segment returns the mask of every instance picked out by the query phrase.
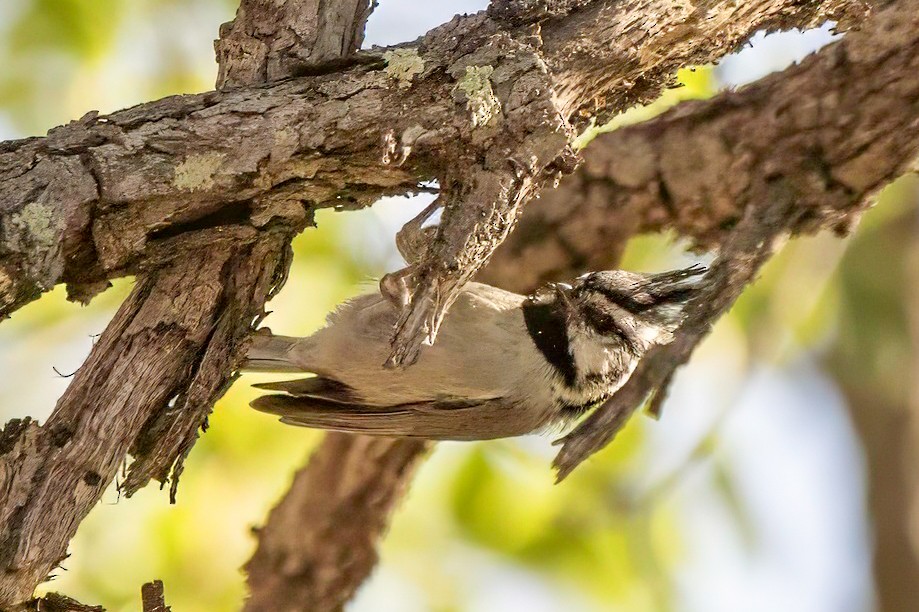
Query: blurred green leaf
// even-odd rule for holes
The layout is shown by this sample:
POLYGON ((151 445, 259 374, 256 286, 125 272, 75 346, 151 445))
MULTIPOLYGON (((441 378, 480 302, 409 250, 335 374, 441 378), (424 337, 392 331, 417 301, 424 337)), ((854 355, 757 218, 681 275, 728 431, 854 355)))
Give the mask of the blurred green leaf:
POLYGON ((110 47, 118 32, 121 21, 126 11, 126 3, 116 0, 32 0, 11 32, 8 43, 16 54, 43 53, 60 51, 91 60, 101 57, 110 47))
POLYGON ((716 458, 712 465, 712 481, 714 488, 729 511, 729 515, 733 520, 733 525, 736 529, 741 541, 748 552, 752 552, 757 542, 757 530, 744 500, 737 488, 731 466, 726 463, 723 458, 716 458))

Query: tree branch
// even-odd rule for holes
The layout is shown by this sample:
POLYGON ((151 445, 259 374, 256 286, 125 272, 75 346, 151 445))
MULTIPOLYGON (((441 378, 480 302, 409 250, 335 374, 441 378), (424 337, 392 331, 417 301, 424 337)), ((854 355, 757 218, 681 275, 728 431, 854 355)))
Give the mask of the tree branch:
MULTIPOLYGON (((67 282, 75 299, 85 301, 104 288, 108 279, 161 265, 184 241, 162 239, 182 236, 200 225, 265 227, 271 220, 303 215, 302 206, 366 206, 385 193, 411 193, 419 181, 440 178, 442 186, 464 156, 481 150, 482 131, 470 129, 467 96, 454 93, 474 50, 484 46, 495 50, 478 59, 497 69, 494 91, 507 110, 520 104, 519 96, 538 88, 540 78, 516 92, 498 87, 504 56, 498 34, 530 46, 547 68, 559 70, 576 82, 578 66, 586 77, 599 72, 606 76, 582 98, 572 99, 572 86, 564 85, 567 106, 596 105, 612 113, 655 97, 681 65, 714 61, 763 28, 806 27, 834 17, 847 24, 864 15, 865 3, 842 0, 802 3, 792 0, 762 0, 747 3, 738 19, 733 2, 708 2, 703 10, 726 17, 700 22, 698 13, 685 14, 676 0, 637 3, 625 6, 611 0, 553 18, 539 31, 525 23, 502 29, 511 19, 504 11, 498 21, 481 14, 456 19, 418 39, 416 47, 376 51, 350 67, 332 66, 331 72, 274 84, 163 99, 104 117, 91 112, 78 121, 51 131, 48 137, 0 143, 0 318, 58 283, 67 282), (564 43, 571 39, 607 42, 589 57, 564 43), (413 155, 397 167, 385 144, 413 155), (424 70, 417 74, 398 71, 417 64, 410 49, 416 49, 424 70), (239 204, 248 199, 257 202, 253 210, 239 204), (649 27, 646 14, 654 15, 654 27, 649 27), (387 66, 385 58, 396 59, 396 66, 387 66)), ((254 28, 244 25, 225 27, 236 39, 254 28)), ((221 82, 241 82, 246 75, 238 75, 221 74, 221 82)), ((264 9, 261 3, 245 4, 258 17, 264 9)), ((277 30, 265 26, 260 44, 277 30)))
POLYGON ((35 599, 25 604, 13 612, 30 612, 34 611, 49 612, 106 612, 102 606, 88 605, 83 604, 69 597, 56 593, 49 593, 43 597, 35 599))
POLYGON ((171 612, 171 608, 165 604, 164 586, 161 580, 156 580, 142 586, 141 592, 142 596, 142 612, 171 612))
POLYGON ((684 105, 632 132, 646 137, 631 141, 636 174, 657 187, 653 194, 669 193, 669 204, 688 218, 708 216, 694 211, 711 211, 722 227, 732 224, 739 209, 744 216, 728 234, 698 296, 687 305, 686 316, 672 343, 650 351, 622 389, 562 440, 562 446, 555 463, 562 479, 589 455, 605 446, 649 394, 663 392, 675 369, 686 361, 714 322, 729 308, 771 254, 776 242, 787 235, 827 228, 843 233, 851 228, 878 189, 907 170, 919 153, 916 131, 919 110, 919 0, 905 0, 871 18, 863 28, 800 64, 736 93, 728 93, 708 102, 684 105), (684 155, 687 149, 697 153, 692 159, 684 155))
POLYGON ((493 2, 489 12, 514 15, 520 9, 528 20, 544 19, 540 29, 548 65, 555 77, 556 91, 567 116, 584 121, 592 117, 603 123, 612 115, 635 104, 650 102, 659 96, 663 84, 671 84, 678 68, 715 62, 745 42, 758 30, 773 31, 815 27, 829 20, 836 21, 842 30, 857 25, 871 7, 882 3, 859 0, 832 0, 825 2, 704 0, 689 3, 666 0, 633 0, 629 2, 593 2, 589 0, 501 0, 493 2))
MULTIPOLYGON (((258 532, 257 550, 246 566, 249 597, 246 603, 246 610, 331 610, 340 608, 353 594, 377 562, 376 546, 391 513, 406 486, 414 464, 420 459, 427 445, 418 441, 375 438, 329 433, 304 468, 296 473, 291 487, 258 532)), ((265 5, 244 2, 234 23, 222 30, 235 33, 257 30, 260 38, 270 45, 275 41, 274 30, 286 31, 293 15, 320 15, 313 26, 299 27, 326 41, 351 40, 354 46, 335 49, 335 45, 322 54, 312 44, 304 44, 299 51, 318 61, 328 61, 357 50, 369 9, 358 22, 337 19, 336 14, 349 15, 351 2, 297 2, 290 0, 274 13, 278 21, 273 21, 261 12, 265 5)), ((223 39, 216 44, 221 68, 218 84, 228 79, 237 84, 255 82, 261 71, 257 66, 240 63, 240 57, 226 59, 220 48, 240 49, 239 42, 223 39)), ((253 64, 282 65, 288 60, 272 58, 274 51, 269 49, 266 56, 251 60, 253 64)))
MULTIPOLYGON (((566 122, 592 103, 573 82, 579 65, 588 77, 605 64, 617 77, 596 82, 601 109, 619 109, 667 84, 670 72, 688 58, 716 57, 763 25, 821 18, 854 5, 848 2, 808 3, 759 1, 738 27, 716 20, 711 30, 690 26, 700 16, 662 11, 649 31, 644 11, 683 6, 675 2, 597 2, 545 3, 550 16, 538 29, 531 17, 477 15, 455 19, 418 40, 417 45, 357 56, 353 62, 308 64, 306 76, 274 84, 163 100, 103 117, 91 114, 40 139, 0 144, 0 315, 6 315, 58 282, 67 282, 74 298, 88 299, 112 277, 137 272, 140 280, 45 425, 13 420, 0 436, 0 609, 23 601, 61 558, 77 525, 97 500, 130 449, 137 459, 127 485, 131 492, 151 478, 164 478, 171 465, 176 474, 212 404, 232 378, 248 326, 261 315, 264 297, 284 279, 287 239, 307 223, 316 206, 364 206, 384 192, 411 192, 419 178, 438 178, 452 201, 419 294, 456 291, 509 232, 523 203, 556 170, 568 171, 566 122), (498 227, 468 225, 484 204, 470 202, 470 194, 490 198, 506 189, 491 213, 498 227), (589 58, 562 43, 565 39, 590 43, 591 29, 606 45, 589 58), (500 121, 491 126, 485 116, 496 109, 500 105, 500 121), (450 169, 475 168, 452 182, 450 169), (474 189, 469 180, 488 179, 474 189), (627 89, 639 98, 618 94, 627 89)), ((371 536, 380 533, 395 492, 420 449, 402 455, 393 445, 397 477, 375 490, 384 500, 371 536)), ((227 84, 248 78, 227 68, 221 77, 227 84)), ((734 3, 711 3, 710 10, 735 11, 734 3)), ((268 60, 265 74, 284 64, 268 60)), ((254 32, 243 25, 228 32, 254 32)))
POLYGON ((259 530, 259 547, 246 566, 250 595, 244 609, 249 612, 269 611, 288 612, 303 610, 325 611, 340 610, 370 573, 378 558, 376 547, 395 505, 405 491, 415 466, 429 446, 428 442, 328 433, 306 467, 297 473, 290 490, 272 511, 265 526, 259 530))
POLYGON ((222 25, 219 40, 215 42, 219 72, 217 80, 218 88, 255 85, 289 78, 305 67, 319 64, 351 55, 359 49, 364 37, 364 27, 374 5, 374 0, 243 0, 234 21, 222 25))
MULTIPOLYGON (((0 435, 0 527, 0 610, 28 599, 34 589, 65 556, 67 545, 81 521, 96 504, 130 450, 140 458, 148 449, 140 447, 146 430, 166 414, 184 409, 190 381, 192 394, 196 385, 211 387, 216 379, 224 381, 233 368, 223 363, 216 374, 207 370, 223 302, 234 303, 233 282, 226 291, 223 284, 238 273, 232 270, 242 252, 231 248, 232 236, 225 236, 223 244, 215 240, 212 247, 139 279, 135 287, 95 346, 85 364, 80 368, 46 424, 40 427, 30 420, 10 422, 0 435)), ((241 291, 259 291, 257 278, 241 291)), ((147 465, 142 457, 138 465, 147 465)))

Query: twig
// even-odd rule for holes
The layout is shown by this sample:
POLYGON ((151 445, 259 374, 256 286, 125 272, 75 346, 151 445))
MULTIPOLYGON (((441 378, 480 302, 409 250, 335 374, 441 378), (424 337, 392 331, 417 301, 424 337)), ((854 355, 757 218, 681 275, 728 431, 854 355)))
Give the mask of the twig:
POLYGON ((165 604, 164 587, 162 580, 156 580, 144 584, 141 589, 142 603, 142 608, 143 612, 171 612, 171 608, 165 604))

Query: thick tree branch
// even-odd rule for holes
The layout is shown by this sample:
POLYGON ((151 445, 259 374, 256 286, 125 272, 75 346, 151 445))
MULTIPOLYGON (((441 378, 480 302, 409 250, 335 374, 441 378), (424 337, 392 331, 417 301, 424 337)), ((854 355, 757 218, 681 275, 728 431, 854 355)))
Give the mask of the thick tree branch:
POLYGON ((251 594, 244 609, 248 611, 296 612, 301 610, 324 611, 341 610, 377 562, 376 546, 394 506, 403 493, 418 461, 429 444, 419 440, 399 440, 329 433, 306 467, 297 473, 290 490, 272 511, 266 524, 259 532, 259 548, 246 567, 251 594))
MULTIPOLYGON (((236 378, 236 370, 242 358, 249 335, 264 315, 264 304, 283 284, 291 258, 289 242, 298 227, 278 226, 271 231, 259 234, 250 245, 232 245, 229 249, 230 255, 217 275, 210 277, 194 268, 194 260, 186 259, 176 265, 187 266, 185 283, 174 288, 172 302, 195 310, 199 302, 201 288, 208 282, 220 287, 221 293, 213 314, 206 323, 209 335, 192 362, 187 364, 183 380, 176 388, 174 399, 164 408, 147 421, 141 434, 131 446, 132 460, 121 488, 129 497, 153 479, 164 483, 170 478, 170 501, 175 502, 179 478, 183 470, 184 461, 197 439, 199 429, 206 430, 208 417, 214 404, 236 378)), ((220 244, 215 241, 210 248, 220 244)))
POLYGON ((0 610, 28 599, 36 585, 65 557, 67 545, 81 521, 95 505, 132 448, 140 440, 148 421, 183 403, 177 395, 187 377, 198 377, 200 360, 214 331, 214 318, 224 295, 225 267, 235 259, 233 249, 215 242, 212 247, 140 279, 59 401, 47 423, 40 427, 32 421, 10 422, 0 436, 0 491, 5 492, 0 501, 0 610), (176 291, 189 285, 197 288, 190 294, 176 291))
MULTIPOLYGON (((87 300, 111 278, 161 264, 170 253, 161 238, 181 235, 197 225, 262 227, 272 219, 301 214, 301 201, 312 207, 366 205, 385 192, 409 193, 421 179, 445 178, 469 150, 467 136, 481 141, 482 131, 469 129, 468 96, 455 92, 474 51, 484 45, 498 49, 491 56, 478 58, 499 71, 490 79, 500 102, 518 106, 499 85, 503 58, 500 40, 493 40, 509 16, 494 21, 481 14, 455 20, 417 40, 418 60, 409 51, 375 52, 357 66, 275 85, 170 98, 103 117, 91 113, 79 121, 51 131, 46 138, 0 144, 0 317, 60 282, 68 282, 75 299, 87 300), (391 162, 404 151, 414 154, 398 167, 391 162), (253 199, 258 203, 254 211, 238 204, 253 199), (385 67, 384 56, 396 63, 385 67)), ((745 3, 743 11, 715 2, 705 10, 731 16, 700 22, 696 13, 684 14, 675 0, 667 2, 593 2, 583 10, 550 19, 540 33, 527 23, 512 26, 504 36, 534 50, 546 65, 572 76, 579 65, 586 75, 603 71, 603 83, 568 106, 598 105, 613 112, 654 97, 682 64, 715 61, 761 28, 804 27, 833 17, 848 23, 864 15, 864 4, 845 0, 801 3, 794 0, 763 0, 745 3), (610 43, 589 57, 564 43, 574 36, 610 43), (654 28, 647 23, 646 11, 653 16, 654 28)), ((229 26, 232 32, 250 32, 252 26, 229 26)))
POLYGON ((525 8, 528 19, 543 19, 541 30, 547 62, 555 77, 556 93, 568 116, 603 120, 631 105, 648 102, 658 97, 662 83, 670 83, 678 68, 714 62, 743 43, 757 30, 772 31, 814 27, 830 20, 838 22, 843 30, 856 25, 870 7, 881 3, 858 0, 833 0, 826 2, 704 0, 693 2, 675 2, 668 0, 629 0, 625 2, 592 2, 588 0, 500 0, 492 5, 491 12, 515 14, 516 9, 525 8))
POLYGON ((863 28, 798 65, 736 93, 728 93, 712 101, 685 105, 631 133, 645 135, 632 141, 632 178, 634 187, 654 185, 654 194, 669 193, 669 204, 690 219, 693 211, 708 211, 723 227, 734 225, 739 210, 744 217, 730 230, 706 279, 708 284, 688 306, 686 318, 672 343, 649 352, 624 387, 565 438, 556 461, 560 478, 609 442, 630 414, 652 393, 663 393, 675 369, 685 362, 713 324, 727 310, 770 255, 777 240, 791 234, 829 228, 843 233, 851 228, 878 189, 907 170, 919 153, 919 0, 905 0, 871 18, 863 28), (687 149, 697 154, 688 158, 687 149))

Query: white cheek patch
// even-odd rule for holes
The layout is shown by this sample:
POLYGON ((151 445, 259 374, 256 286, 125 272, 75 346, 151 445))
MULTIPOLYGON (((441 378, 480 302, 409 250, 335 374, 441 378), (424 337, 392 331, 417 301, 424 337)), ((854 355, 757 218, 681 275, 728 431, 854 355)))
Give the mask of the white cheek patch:
POLYGON ((610 368, 611 351, 600 343, 582 332, 575 332, 570 342, 570 348, 577 370, 581 374, 606 374, 610 368))
MULTIPOLYGON (((665 327, 647 324, 643 324, 638 317, 615 304, 607 303, 606 308, 612 312, 615 319, 633 338, 647 345, 656 344, 666 344, 672 341, 673 337, 669 326, 665 327)), ((673 318, 677 319, 681 310, 679 306, 663 306, 658 308, 666 309, 673 308, 673 318)))
POLYGON ((642 326, 638 331, 637 335, 645 342, 649 344, 666 344, 672 340, 672 334, 661 328, 642 326))

